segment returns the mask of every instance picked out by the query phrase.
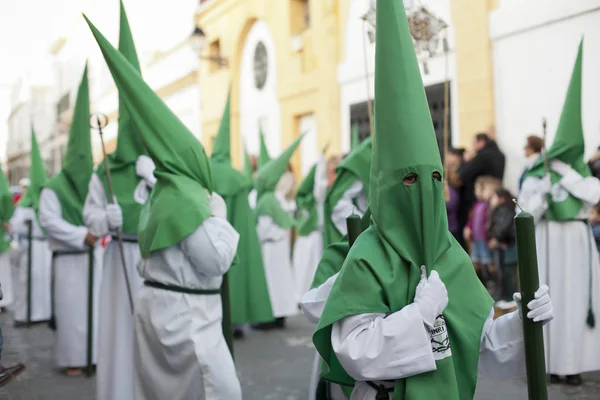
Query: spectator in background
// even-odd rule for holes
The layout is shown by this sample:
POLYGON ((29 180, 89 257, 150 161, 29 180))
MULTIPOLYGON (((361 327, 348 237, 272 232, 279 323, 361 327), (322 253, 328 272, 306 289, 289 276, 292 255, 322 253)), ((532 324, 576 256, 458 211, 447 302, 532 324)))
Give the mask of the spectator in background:
POLYGON ((527 136, 526 143, 524 150, 526 159, 525 163, 525 167, 519 179, 519 191, 521 187, 526 173, 541 156, 544 146, 544 142, 542 138, 538 136, 534 135, 527 136))
MULTIPOLYGON (((446 204, 446 208, 448 216, 448 226, 449 230, 462 247, 466 249, 466 244, 463 236, 464 222, 461 226, 459 218, 460 198, 460 192, 450 184, 448 186, 449 198, 446 204)), ((463 150, 452 148, 448 150, 445 161, 445 169, 450 183, 462 163, 463 150)))
POLYGON ((600 203, 598 203, 592 209, 590 214, 589 221, 592 228, 598 252, 600 253, 600 203))
POLYGON ((478 178, 484 176, 489 176, 497 179, 502 180, 505 166, 505 157, 498 147, 495 141, 489 138, 488 134, 484 133, 478 133, 473 140, 473 150, 477 153, 470 161, 466 162, 458 169, 455 181, 455 187, 462 187, 462 192, 461 205, 462 211, 471 209, 476 200, 475 195, 475 183, 478 178))
POLYGON ((288 164, 287 170, 285 172, 278 183, 276 191, 284 195, 285 199, 289 202, 295 202, 296 180, 291 164, 288 164))
POLYGON ((599 146, 595 153, 589 161, 588 165, 589 165, 591 171, 593 176, 599 179, 600 179, 600 146, 599 146))

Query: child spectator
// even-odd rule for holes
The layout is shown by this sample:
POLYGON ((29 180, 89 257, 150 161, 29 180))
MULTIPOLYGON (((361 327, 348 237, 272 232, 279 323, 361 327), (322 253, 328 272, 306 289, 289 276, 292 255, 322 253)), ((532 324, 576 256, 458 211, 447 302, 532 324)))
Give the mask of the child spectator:
POLYGON ((589 219, 597 246, 598 252, 600 252, 600 202, 592 209, 589 219))
POLYGON ((496 285, 497 289, 494 298, 498 301, 497 306, 503 309, 507 309, 517 306, 511 298, 517 289, 517 262, 516 243, 514 227, 515 208, 512 202, 513 196, 509 191, 503 188, 499 188, 495 192, 490 201, 491 212, 487 232, 489 239, 488 246, 492 251, 494 255, 494 263, 498 272, 497 276, 496 285))
POLYGON ((489 274, 495 275, 496 273, 492 260, 490 251, 487 244, 488 240, 486 228, 489 210, 489 203, 494 193, 501 185, 499 180, 488 176, 478 177, 475 183, 475 192, 476 202, 472 208, 470 218, 464 230, 464 236, 466 240, 471 242, 471 258, 478 275, 489 291, 494 292, 494 281, 488 282, 489 274))

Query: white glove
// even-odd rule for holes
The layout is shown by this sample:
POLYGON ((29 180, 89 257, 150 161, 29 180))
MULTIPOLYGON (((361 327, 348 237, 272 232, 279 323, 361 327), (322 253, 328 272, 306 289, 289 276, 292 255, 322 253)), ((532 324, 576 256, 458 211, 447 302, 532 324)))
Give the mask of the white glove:
POLYGON ((432 271, 428 279, 426 273, 426 266, 421 266, 421 279, 417 287, 414 302, 418 308, 424 323, 431 327, 432 327, 437 317, 441 314, 448 304, 448 295, 447 290, 444 284, 441 280, 437 271, 432 271))
POLYGON ((149 187, 153 188, 156 182, 156 179, 153 173, 155 169, 155 165, 151 158, 144 155, 140 155, 136 161, 136 175, 144 180, 149 187))
MULTIPOLYGON (((530 301, 527 306, 530 311, 528 312, 527 317, 535 322, 541 322, 544 326, 553 319, 553 308, 550 296, 549 295, 549 287, 546 285, 541 285, 534 295, 534 300, 530 301)), ((519 318, 522 318, 522 298, 521 293, 514 293, 513 298, 517 305, 517 310, 519 318)))
POLYGON ((552 186, 550 174, 546 174, 541 180, 539 187, 540 192, 545 195, 551 192, 552 186))
POLYGON ((222 218, 226 219, 227 217, 227 211, 226 204, 221 196, 220 197, 217 193, 213 193, 210 199, 210 206, 213 213, 213 216, 222 218))
POLYGON ((557 159, 555 159, 550 162, 550 169, 555 172, 562 176, 564 176, 569 173, 572 169, 572 167, 568 164, 561 161, 557 159))
POLYGON ((115 230, 121 228, 123 224, 123 220, 122 211, 118 204, 108 204, 106 207, 106 212, 109 228, 111 230, 115 230))

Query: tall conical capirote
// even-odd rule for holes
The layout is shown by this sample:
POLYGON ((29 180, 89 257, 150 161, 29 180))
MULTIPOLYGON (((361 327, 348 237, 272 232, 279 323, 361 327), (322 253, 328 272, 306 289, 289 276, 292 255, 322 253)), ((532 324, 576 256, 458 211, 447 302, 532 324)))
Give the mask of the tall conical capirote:
POLYGON ((372 214, 378 230, 401 256, 419 265, 426 265, 429 270, 439 256, 450 247, 442 181, 432 178, 442 176, 443 170, 435 133, 406 15, 402 1, 385 1, 377 2, 377 31, 375 73, 375 124, 377 132, 373 139, 373 155, 370 185, 370 202, 372 214), (409 186, 402 181, 410 174, 418 175, 416 183, 409 186))
POLYGON ((231 163, 230 146, 231 148, 230 127, 230 102, 231 92, 229 91, 217 134, 214 141, 211 157, 211 159, 223 162, 231 163))
POLYGON ((168 247, 177 243, 197 229, 206 218, 212 215, 208 193, 212 191, 212 180, 210 163, 201 144, 186 127, 143 80, 141 76, 122 54, 117 51, 85 16, 84 16, 101 50, 136 128, 143 140, 146 149, 156 165, 155 175, 158 180, 145 209, 140 218, 139 242, 143 257, 149 257, 151 252, 168 247))
POLYGON ((261 165, 258 171, 256 182, 257 195, 260 197, 262 193, 274 191, 279 181, 287 169, 289 164, 290 159, 304 137, 304 133, 296 139, 289 147, 276 158, 270 161, 265 165, 261 165))
MULTIPOLYGON (((558 159, 572 166, 574 170, 584 177, 590 176, 591 172, 584 158, 585 145, 582 121, 582 78, 583 38, 580 43, 559 122, 553 142, 547 153, 548 160, 558 159)), ((570 194, 565 198, 556 199, 551 198, 548 205, 547 219, 561 221, 573 219, 581 211, 582 205, 580 200, 570 194)), ((540 158, 526 174, 526 177, 532 176, 540 178, 546 174, 544 160, 540 158)), ((553 185, 560 181, 561 177, 557 172, 550 171, 553 185)))
POLYGON ((258 167, 259 169, 267 164, 271 159, 265 142, 264 135, 264 134, 261 130, 259 133, 260 145, 259 158, 258 163, 258 167))
POLYGON ((80 226, 84 225, 83 220, 83 207, 88 191, 88 187, 93 171, 93 156, 91 142, 91 135, 89 122, 90 111, 88 75, 88 68, 86 64, 78 91, 69 132, 67 147, 62 163, 62 170, 47 182, 47 187, 55 192, 61 204, 62 218, 73 225, 80 226))
POLYGON ((18 205, 22 207, 32 207, 36 212, 39 208, 39 200, 41 191, 47 182, 47 174, 44 161, 41 155, 35 133, 32 126, 31 133, 30 168, 29 173, 30 184, 24 195, 19 201, 18 205))

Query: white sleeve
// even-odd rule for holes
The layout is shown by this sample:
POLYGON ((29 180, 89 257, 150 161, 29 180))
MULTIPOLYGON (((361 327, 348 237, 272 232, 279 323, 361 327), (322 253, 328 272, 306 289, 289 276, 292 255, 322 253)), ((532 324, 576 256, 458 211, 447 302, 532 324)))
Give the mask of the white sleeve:
POLYGON ((257 201, 257 193, 255 189, 254 189, 249 193, 248 197, 249 205, 252 210, 255 210, 257 201))
POLYGON ((521 207, 532 215, 534 218, 535 223, 538 223, 544 215, 548 207, 545 194, 543 194, 539 187, 543 184, 541 179, 534 177, 529 177, 524 180, 518 199, 518 202, 521 207))
POLYGON ((27 210, 23 207, 17 206, 10 220, 9 221, 10 233, 15 234, 28 234, 28 227, 26 221, 30 219, 28 215, 27 210))
POLYGON ((480 375, 493 379, 505 379, 521 377, 526 375, 524 344, 522 323, 516 311, 500 317, 494 320, 494 311, 493 307, 484 325, 482 334, 478 370, 480 375))
POLYGON ((347 234, 346 218, 350 215, 354 213, 362 217, 365 210, 362 206, 365 202, 360 200, 364 197, 364 188, 362 183, 360 180, 356 180, 346 192, 342 196, 338 203, 334 206, 331 217, 332 222, 338 231, 343 235, 347 234), (359 200, 356 203, 355 200, 359 200))
POLYGON ((236 253, 239 239, 239 235, 226 219, 215 217, 209 217, 190 235, 181 241, 180 245, 183 252, 188 258, 191 264, 204 274, 211 277, 222 276, 228 270, 232 263, 236 253))
POLYGON ((592 206, 600 202, 600 180, 595 177, 590 177, 584 178, 575 170, 571 169, 568 173, 563 176, 559 183, 566 190, 573 196, 585 203, 592 206))
POLYGON ((85 225, 89 228, 90 233, 98 237, 105 236, 109 231, 108 221, 106 212, 107 200, 103 184, 97 175, 93 174, 89 184, 88 192, 83 210, 83 217, 85 225))
POLYGON ((333 324, 331 336, 331 345, 342 366, 351 377, 358 381, 389 380, 400 379, 435 370, 436 366, 430 338, 416 304, 410 304, 399 311, 389 315, 381 314, 362 314, 347 317, 333 324))
POLYGON ((321 285, 315 288, 311 289, 303 295, 300 305, 304 313, 309 320, 310 321, 316 324, 319 322, 321 316, 329 295, 336 280, 339 273, 336 273, 321 285))
POLYGON ((274 223, 273 219, 269 216, 265 215, 258 216, 257 232, 261 243, 268 242, 274 242, 279 241, 285 239, 287 235, 287 231, 283 229, 274 223))
POLYGON ((61 204, 55 192, 50 189, 46 188, 42 190, 40 197, 39 214, 40 224, 49 236, 65 244, 75 248, 81 249, 85 248, 84 240, 89 230, 84 226, 75 226, 64 220, 62 216, 61 204))
POLYGON ((328 181, 325 156, 321 154, 317 162, 315 172, 313 194, 315 198, 318 208, 324 201, 326 196, 328 181))

